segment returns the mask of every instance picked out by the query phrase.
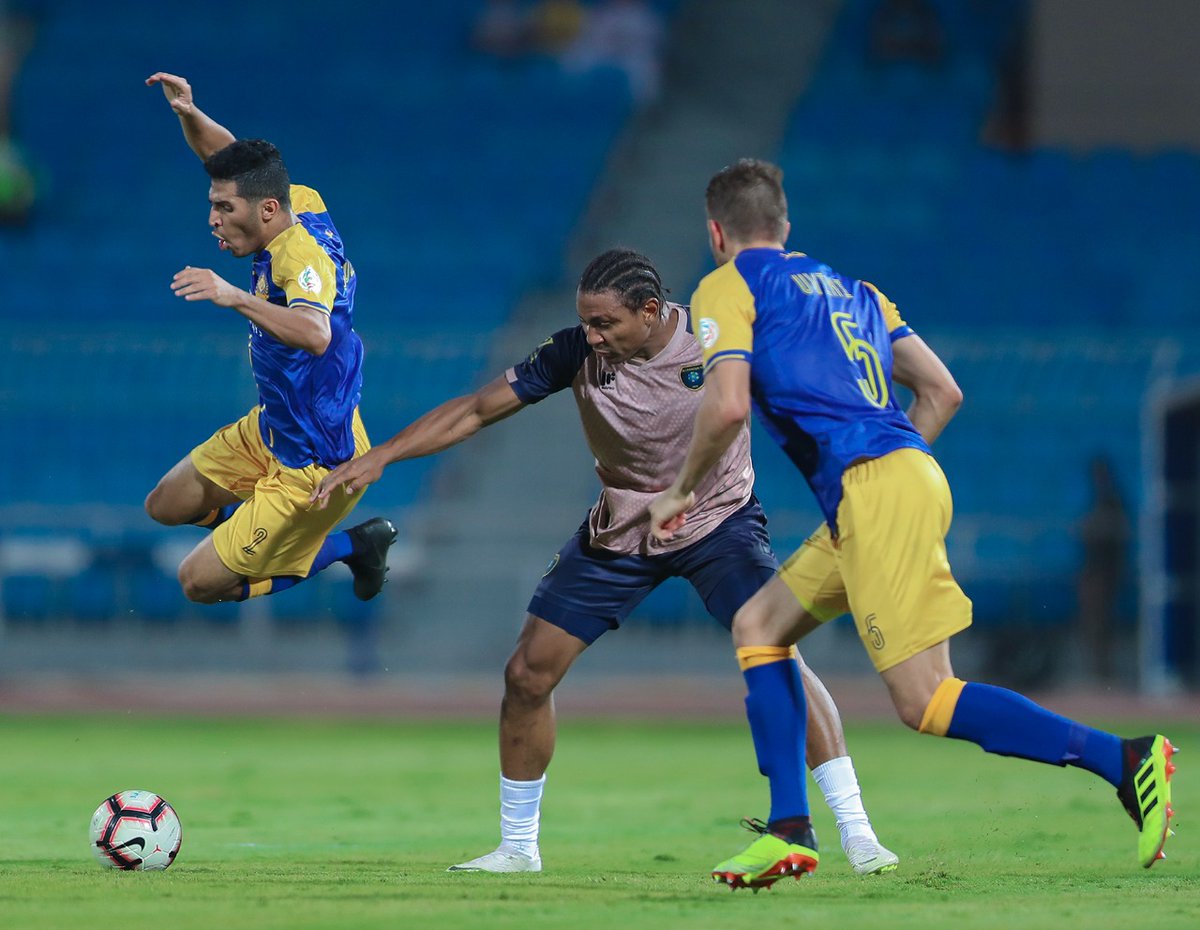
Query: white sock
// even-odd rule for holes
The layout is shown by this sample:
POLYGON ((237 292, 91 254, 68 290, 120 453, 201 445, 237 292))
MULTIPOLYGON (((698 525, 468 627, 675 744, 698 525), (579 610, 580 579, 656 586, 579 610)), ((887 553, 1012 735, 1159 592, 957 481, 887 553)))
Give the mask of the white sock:
POLYGON ((874 839, 876 838, 863 804, 860 789, 851 758, 845 756, 830 760, 812 770, 812 774, 826 801, 835 816, 843 844, 851 837, 864 835, 874 839))
POLYGON ((521 781, 509 779, 500 775, 501 828, 501 846, 534 858, 539 855, 538 844, 540 813, 540 804, 546 777, 531 781, 521 781))

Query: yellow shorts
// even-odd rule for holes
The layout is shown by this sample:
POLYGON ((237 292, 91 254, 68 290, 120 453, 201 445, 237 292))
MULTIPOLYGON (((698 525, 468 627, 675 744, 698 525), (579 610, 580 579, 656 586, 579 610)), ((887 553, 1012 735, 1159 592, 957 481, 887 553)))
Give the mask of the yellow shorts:
MULTIPOLYGON (((233 572, 251 579, 307 574, 326 536, 354 507, 362 495, 332 495, 325 510, 309 506, 309 496, 329 470, 316 464, 297 469, 283 466, 265 446, 259 430, 259 409, 256 405, 245 417, 223 428, 191 452, 191 461, 202 475, 246 501, 212 533, 215 549, 223 564, 233 572)), ((356 458, 371 447, 357 409, 353 421, 356 458)))
POLYGON ((948 484, 935 459, 918 449, 904 449, 851 466, 843 476, 843 497, 838 512, 839 539, 833 540, 827 525, 823 525, 782 566, 778 574, 806 610, 821 623, 850 611, 853 615, 858 632, 877 670, 883 671, 944 640, 971 625, 972 605, 951 574, 944 541, 952 520, 952 501, 948 484))

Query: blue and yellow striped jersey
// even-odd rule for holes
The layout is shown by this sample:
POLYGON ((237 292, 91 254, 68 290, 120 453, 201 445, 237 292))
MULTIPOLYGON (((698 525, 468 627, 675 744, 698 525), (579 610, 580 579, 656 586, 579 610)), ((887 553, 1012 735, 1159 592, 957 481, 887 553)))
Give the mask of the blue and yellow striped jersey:
POLYGON ((906 447, 929 449, 900 407, 892 385, 892 341, 912 333, 893 304, 872 285, 844 277, 806 255, 765 248, 747 249, 703 279, 691 301, 707 372, 723 359, 738 358, 751 363, 751 389, 754 405, 767 430, 805 476, 833 533, 837 533, 837 511, 842 495, 841 475, 851 464, 906 447))
POLYGON ((252 293, 278 306, 313 308, 330 315, 331 342, 320 357, 286 345, 254 325, 250 325, 250 358, 259 393, 261 434, 273 454, 287 467, 299 468, 316 463, 332 468, 354 456, 353 415, 361 396, 363 346, 353 327, 353 308, 356 280, 352 264, 345 258, 343 244, 319 194, 309 187, 291 186, 292 209, 299 221, 277 236, 254 257, 252 293))

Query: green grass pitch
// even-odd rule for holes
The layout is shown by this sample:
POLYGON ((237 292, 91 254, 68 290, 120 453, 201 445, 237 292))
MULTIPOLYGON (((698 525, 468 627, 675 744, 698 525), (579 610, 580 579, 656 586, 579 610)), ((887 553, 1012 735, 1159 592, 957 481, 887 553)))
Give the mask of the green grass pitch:
POLYGON ((755 770, 746 728, 736 723, 563 722, 543 811, 543 874, 510 876, 446 874, 446 865, 493 849, 498 831, 495 737, 492 723, 184 720, 126 717, 0 717, 0 927, 10 930, 114 926, 170 927, 176 930, 430 928, 708 928, 805 926, 839 928, 1190 928, 1200 924, 1200 726, 1166 728, 1183 751, 1174 787, 1178 835, 1167 845, 1169 860, 1146 872, 1135 864, 1135 831, 1108 786, 1086 773, 988 757, 973 746, 914 735, 895 724, 851 725, 848 736, 878 833, 903 859, 896 874, 862 879, 848 871, 828 809, 813 799, 824 859, 815 878, 781 882, 767 893, 732 892, 711 883, 706 870, 751 838, 736 826, 741 815, 765 816, 766 786, 755 770), (130 787, 158 791, 175 804, 185 829, 176 865, 164 873, 118 873, 97 866, 85 836, 91 812, 109 793, 130 787))

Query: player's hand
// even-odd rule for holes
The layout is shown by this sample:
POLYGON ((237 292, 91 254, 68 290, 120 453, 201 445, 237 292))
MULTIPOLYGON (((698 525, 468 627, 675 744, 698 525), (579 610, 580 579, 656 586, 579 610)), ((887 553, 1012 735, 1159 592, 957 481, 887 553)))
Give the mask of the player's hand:
POLYGON ((319 509, 323 509, 327 506, 331 494, 340 486, 348 496, 359 493, 369 485, 379 480, 387 463, 385 454, 380 447, 376 447, 363 455, 344 463, 333 470, 324 477, 310 496, 310 503, 316 503, 319 509))
POLYGON ((650 505, 651 533, 654 538, 660 541, 670 540, 686 521, 686 513, 695 506, 695 492, 683 494, 673 484, 670 488, 658 495, 650 505))
POLYGON ((157 72, 146 79, 145 84, 149 86, 159 84, 172 110, 179 115, 189 115, 193 108, 193 99, 192 90, 187 80, 179 76, 163 72, 157 72))
POLYGON ((173 277, 171 288, 175 295, 188 301, 209 300, 221 307, 233 307, 244 293, 211 270, 187 266, 173 277))

